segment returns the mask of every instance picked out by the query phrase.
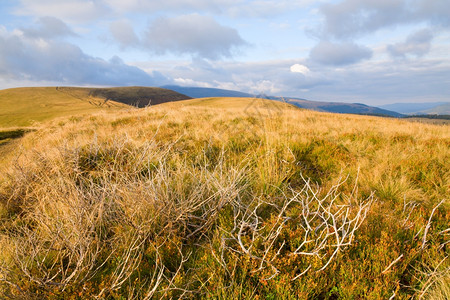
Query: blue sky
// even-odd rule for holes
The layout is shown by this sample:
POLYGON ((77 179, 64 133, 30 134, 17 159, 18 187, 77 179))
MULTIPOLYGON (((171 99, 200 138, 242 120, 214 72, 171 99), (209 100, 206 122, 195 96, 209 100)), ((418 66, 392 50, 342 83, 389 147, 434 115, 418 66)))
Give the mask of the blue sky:
POLYGON ((321 1, 301 0, 169 0, 159 1, 137 0, 1 0, 0 5, 0 88, 24 86, 72 85, 79 86, 120 86, 135 85, 158 86, 170 84, 232 89, 251 93, 298 97, 312 100, 354 102, 378 105, 396 102, 421 102, 450 101, 450 4, 448 0, 325 0, 321 1))

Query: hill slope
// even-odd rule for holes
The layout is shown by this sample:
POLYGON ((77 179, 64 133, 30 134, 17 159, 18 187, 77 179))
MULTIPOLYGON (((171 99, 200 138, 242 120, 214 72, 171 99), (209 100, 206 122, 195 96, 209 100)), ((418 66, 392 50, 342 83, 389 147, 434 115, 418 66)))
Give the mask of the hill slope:
POLYGON ((373 115, 378 115, 396 117, 400 117, 404 116, 400 113, 363 104, 357 103, 326 102, 304 100, 302 99, 287 98, 282 100, 301 108, 304 108, 323 112, 344 113, 352 114, 373 115))
POLYGON ((429 294, 439 281, 448 286, 449 254, 449 231, 450 131, 448 126, 436 126, 393 119, 351 115, 328 114, 300 109, 284 103, 262 99, 231 99, 209 98, 166 103, 146 108, 69 118, 64 122, 54 121, 22 137, 19 149, 0 172, 0 298, 33 299, 40 298, 123 299, 388 299, 395 293, 397 299, 426 298, 436 299, 429 294))
POLYGON ((103 98, 108 100, 112 100, 141 108, 146 106, 159 104, 167 102, 177 101, 191 99, 190 97, 168 89, 153 87, 118 87, 114 88, 92 88, 88 89, 91 96, 103 98))
POLYGON ((428 110, 430 110, 434 108, 449 103, 443 102, 435 102, 431 103, 398 103, 388 104, 380 106, 378 107, 380 108, 393 111, 404 114, 421 114, 428 110))
MULTIPOLYGON (((255 95, 259 98, 275 100, 288 102, 298 107, 313 110, 325 112, 340 113, 375 115, 380 115, 396 117, 402 117, 401 113, 362 104, 354 103, 328 102, 312 101, 298 98, 282 97, 262 95, 255 95)), ((256 96, 250 94, 231 90, 227 90, 212 88, 192 87, 170 86, 164 86, 164 88, 170 89, 187 95, 194 98, 221 97, 245 97, 252 98, 256 96)))
POLYGON ((36 122, 43 122, 57 117, 70 116, 101 111, 105 109, 112 110, 120 109, 125 107, 125 105, 114 101, 104 101, 106 99, 90 96, 88 89, 74 88, 36 87, 34 88, 19 88, 0 90, 0 127, 22 127, 31 126, 36 122))
POLYGON ((30 126, 37 122, 49 120, 56 117, 76 115, 98 111, 106 110, 115 110, 127 107, 130 105, 140 107, 162 103, 170 101, 177 101, 191 98, 170 90, 158 88, 144 87, 93 88, 67 87, 37 87, 35 88, 20 88, 0 90, 0 127, 19 127, 30 126))
POLYGON ((446 103, 439 105, 429 109, 424 110, 418 113, 419 114, 423 114, 421 113, 428 114, 446 115, 450 115, 450 103, 446 103))
POLYGON ((169 89, 189 96, 193 98, 221 97, 248 97, 250 98, 256 96, 250 94, 237 91, 221 89, 213 88, 191 87, 186 87, 171 85, 163 86, 163 88, 169 89))

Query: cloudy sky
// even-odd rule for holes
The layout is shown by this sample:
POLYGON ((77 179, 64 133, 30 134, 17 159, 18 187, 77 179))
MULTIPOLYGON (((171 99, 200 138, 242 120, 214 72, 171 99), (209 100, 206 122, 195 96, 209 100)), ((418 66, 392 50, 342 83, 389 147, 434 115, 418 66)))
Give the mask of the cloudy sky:
POLYGON ((161 0, 0 0, 0 89, 21 86, 75 85, 80 86, 125 86, 134 85, 157 86, 170 84, 231 89, 252 93, 299 97, 313 100, 355 102, 378 105, 396 102, 421 102, 450 101, 450 0, 161 0))

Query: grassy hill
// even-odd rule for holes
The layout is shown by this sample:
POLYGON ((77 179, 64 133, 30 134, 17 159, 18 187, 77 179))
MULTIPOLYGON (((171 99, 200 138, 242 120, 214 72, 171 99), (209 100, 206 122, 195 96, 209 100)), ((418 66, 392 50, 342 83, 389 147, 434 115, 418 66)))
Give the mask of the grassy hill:
POLYGON ((446 103, 442 104, 426 110, 424 110, 416 114, 423 114, 421 113, 428 114, 446 115, 450 115, 450 103, 446 103))
POLYGON ((89 89, 75 88, 37 87, 32 88, 19 88, 0 90, 0 128, 17 127, 27 127, 32 126, 38 122, 50 120, 57 117, 70 116, 101 111, 105 109, 114 110, 126 107, 122 104, 114 101, 106 101, 102 98, 90 96, 89 89))
POLYGON ((105 110, 115 110, 131 106, 140 107, 174 101, 189 99, 187 96, 168 90, 160 88, 144 87, 93 88, 65 87, 40 87, 36 88, 20 88, 0 90, 0 127, 24 127, 31 126, 37 122, 43 122, 58 117, 79 115, 80 114, 97 112, 105 110))
POLYGON ((152 87, 117 87, 115 88, 93 88, 89 89, 89 94, 92 96, 115 101, 142 108, 151 105, 161 104, 162 103, 190 99, 192 98, 168 89, 152 87))
POLYGON ((288 98, 283 100, 296 106, 302 108, 310 109, 318 111, 327 112, 340 113, 351 114, 374 115, 382 116, 399 117, 404 116, 400 113, 380 108, 358 103, 348 103, 334 102, 312 101, 301 99, 294 99, 288 98))
POLYGON ((194 98, 219 97, 241 97, 250 98, 254 97, 273 100, 276 100, 290 103, 298 107, 317 111, 338 113, 359 114, 398 117, 402 117, 402 114, 394 111, 357 103, 330 102, 314 101, 299 98, 268 96, 263 94, 254 96, 250 94, 236 91, 212 88, 171 86, 168 86, 164 86, 164 88, 170 89, 194 98))
POLYGON ((183 101, 179 103, 182 107, 198 107, 216 109, 235 109, 245 114, 257 116, 264 113, 280 113, 286 109, 295 109, 295 106, 290 104, 277 101, 272 101, 260 98, 232 97, 220 98, 222 97, 213 97, 209 98, 201 98, 183 101))
POLYGON ((404 120, 324 113, 299 109, 289 104, 261 99, 229 98, 207 98, 167 103, 147 108, 83 116, 50 122, 36 131, 26 134, 1 167, 0 178, 0 298, 48 299, 153 299, 184 298, 215 299, 388 299, 394 295, 398 299, 426 297, 435 299, 448 288, 449 277, 450 205, 448 201, 450 178, 450 127, 409 122, 404 120))
POLYGON ((168 89, 184 94, 194 98, 217 97, 253 97, 254 95, 237 91, 221 89, 214 88, 192 87, 185 87, 173 85, 167 85, 162 87, 168 89))

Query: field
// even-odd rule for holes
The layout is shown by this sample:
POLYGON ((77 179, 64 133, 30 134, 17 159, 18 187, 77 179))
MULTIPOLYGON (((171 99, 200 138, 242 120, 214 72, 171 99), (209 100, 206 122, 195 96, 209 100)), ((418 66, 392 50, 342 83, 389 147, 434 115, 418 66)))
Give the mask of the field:
POLYGON ((107 110, 115 111, 129 108, 129 106, 122 103, 104 99, 104 97, 92 96, 89 89, 79 88, 55 87, 35 87, 31 88, 19 88, 0 90, 0 164, 7 159, 7 154, 15 149, 15 143, 27 132, 32 131, 38 128, 47 121, 59 118, 70 117, 74 117, 85 114, 90 114, 107 110))
POLYGON ((0 128, 19 127, 31 127, 35 126, 41 122, 50 120, 57 117, 72 116, 81 114, 97 112, 108 108, 112 110, 126 106, 115 101, 105 101, 105 99, 96 97, 89 97, 88 90, 71 88, 43 87, 41 88, 21 88, 2 90, 0 92, 0 128))
POLYGON ((243 98, 207 98, 168 103, 142 109, 106 110, 48 122, 21 138, 0 165, 0 298, 45 299, 149 299, 153 298, 242 299, 406 299, 414 298, 448 299, 450 276, 450 204, 448 198, 450 187, 450 130, 448 125, 434 125, 387 118, 325 113, 302 110, 281 102, 243 98))

